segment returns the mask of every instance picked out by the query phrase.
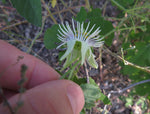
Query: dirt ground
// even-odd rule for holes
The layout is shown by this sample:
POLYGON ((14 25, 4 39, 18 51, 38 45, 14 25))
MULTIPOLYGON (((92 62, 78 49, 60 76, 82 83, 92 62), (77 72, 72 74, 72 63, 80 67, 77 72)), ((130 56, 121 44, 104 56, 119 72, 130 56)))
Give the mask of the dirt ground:
MULTIPOLYGON (((10 43, 18 48, 23 51, 26 52, 31 44, 32 41, 39 32, 40 28, 33 25, 27 22, 24 18, 19 15, 9 2, 5 4, 3 4, 0 0, 0 39, 2 39, 10 43)), ((119 60, 112 56, 108 53, 104 51, 102 51, 102 63, 98 62, 103 67, 96 70, 94 69, 89 69, 89 73, 92 78, 94 79, 101 89, 105 95, 109 95, 110 91, 115 91, 120 90, 128 86, 131 82, 128 78, 128 76, 123 76, 120 72, 121 68, 119 65, 119 60)), ((45 22, 45 24, 43 32, 34 44, 30 53, 48 64, 53 67, 53 68, 59 70, 63 66, 59 64, 58 55, 60 54, 58 54, 60 50, 53 49, 49 50, 44 47, 43 41, 44 33, 46 29, 51 27, 54 23, 51 19, 52 18, 48 17, 45 22)), ((87 113, 92 114, 101 114, 102 110, 108 113, 109 114, 129 114, 132 112, 136 114, 141 114, 142 112, 140 108, 138 107, 135 108, 135 105, 129 107, 125 107, 125 102, 121 101, 119 98, 120 94, 111 94, 110 99, 112 103, 112 105, 107 106, 100 102, 97 103, 96 107, 94 107, 91 111, 87 111, 87 113), (137 112, 137 108, 139 109, 137 112)), ((77 12, 81 9, 79 8, 84 5, 84 0, 79 0, 78 2, 74 0, 70 4, 69 0, 63 0, 68 4, 68 8, 65 8, 59 0, 55 8, 51 8, 51 5, 50 7, 50 11, 51 9, 52 13, 64 10, 65 11, 61 13, 61 19, 58 15, 54 15, 55 20, 56 18, 57 23, 61 23, 62 19, 64 21, 71 21, 71 17, 76 16, 77 12)), ((93 7, 94 8, 98 8, 102 9, 102 12, 104 16, 109 16, 113 17, 117 16, 117 15, 119 11, 113 6, 112 6, 110 2, 105 0, 91 0, 90 3, 93 7)), ((112 52, 117 53, 118 50, 121 43, 117 35, 115 35, 112 45, 109 48, 112 52)), ((47 11, 43 8, 42 14, 45 16, 47 15, 47 11)), ((81 78, 83 76, 85 72, 81 70, 80 74, 81 78)), ((130 90, 128 90, 128 91, 120 95, 128 96, 127 95, 130 90)), ((95 54, 98 58, 99 55, 97 51, 97 49, 95 49, 95 54)), ((46 4, 49 0, 45 0, 46 4)), ((116 22, 111 22, 114 23, 116 22)))

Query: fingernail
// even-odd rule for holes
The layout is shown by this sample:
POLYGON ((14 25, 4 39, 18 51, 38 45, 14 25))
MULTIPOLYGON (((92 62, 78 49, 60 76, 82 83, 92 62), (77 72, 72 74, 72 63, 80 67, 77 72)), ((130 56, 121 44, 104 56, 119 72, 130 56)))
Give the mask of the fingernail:
POLYGON ((78 91, 81 91, 79 90, 80 88, 80 87, 74 84, 69 84, 67 87, 67 95, 69 99, 70 103, 72 107, 73 113, 76 114, 77 114, 76 112, 77 108, 76 110, 78 103, 77 105, 78 97, 78 91))

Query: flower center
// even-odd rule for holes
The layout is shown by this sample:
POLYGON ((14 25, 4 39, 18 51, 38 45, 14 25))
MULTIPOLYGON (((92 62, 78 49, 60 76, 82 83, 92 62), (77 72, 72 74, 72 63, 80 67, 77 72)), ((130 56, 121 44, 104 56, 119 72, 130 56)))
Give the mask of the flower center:
POLYGON ((76 41, 74 48, 78 50, 81 50, 81 42, 80 41, 76 41))

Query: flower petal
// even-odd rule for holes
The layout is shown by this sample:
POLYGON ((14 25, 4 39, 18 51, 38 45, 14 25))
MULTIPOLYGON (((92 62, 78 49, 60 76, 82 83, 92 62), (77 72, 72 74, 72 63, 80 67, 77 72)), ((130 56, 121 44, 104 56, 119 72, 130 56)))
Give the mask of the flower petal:
POLYGON ((76 41, 74 40, 69 40, 67 43, 67 49, 65 53, 60 59, 61 61, 67 57, 72 51, 74 47, 76 41))
POLYGON ((87 61, 90 66, 97 69, 98 67, 98 65, 95 59, 95 55, 92 53, 91 49, 89 49, 86 54, 86 59, 87 61))
POLYGON ((86 42, 82 42, 81 47, 81 56, 82 54, 81 58, 82 56, 81 61, 82 66, 85 61, 85 57, 86 53, 89 48, 89 47, 86 42))

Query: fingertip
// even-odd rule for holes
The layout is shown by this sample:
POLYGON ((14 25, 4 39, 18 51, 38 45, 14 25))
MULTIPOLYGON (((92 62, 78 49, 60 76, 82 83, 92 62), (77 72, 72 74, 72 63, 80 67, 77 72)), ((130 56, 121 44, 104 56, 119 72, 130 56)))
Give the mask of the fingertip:
MULTIPOLYGON (((83 93, 81 89, 78 85, 73 82, 66 80, 54 80, 56 81, 51 81, 44 84, 42 84, 36 87, 31 89, 24 94, 22 96, 22 100, 24 103, 24 105, 20 108, 16 114, 38 114, 36 113, 43 114, 79 114, 83 107, 84 103, 84 98, 83 93)), ((19 94, 8 100, 13 108, 15 106, 17 101, 18 101, 19 94)), ((5 108, 0 106, 0 111, 3 112, 7 112, 9 111, 5 108)))
POLYGON ((72 107, 72 109, 74 113, 75 114, 79 114, 81 111, 84 105, 84 98, 82 90, 79 85, 75 84, 76 83, 71 82, 71 84, 67 85, 67 95, 69 100, 72 107))

